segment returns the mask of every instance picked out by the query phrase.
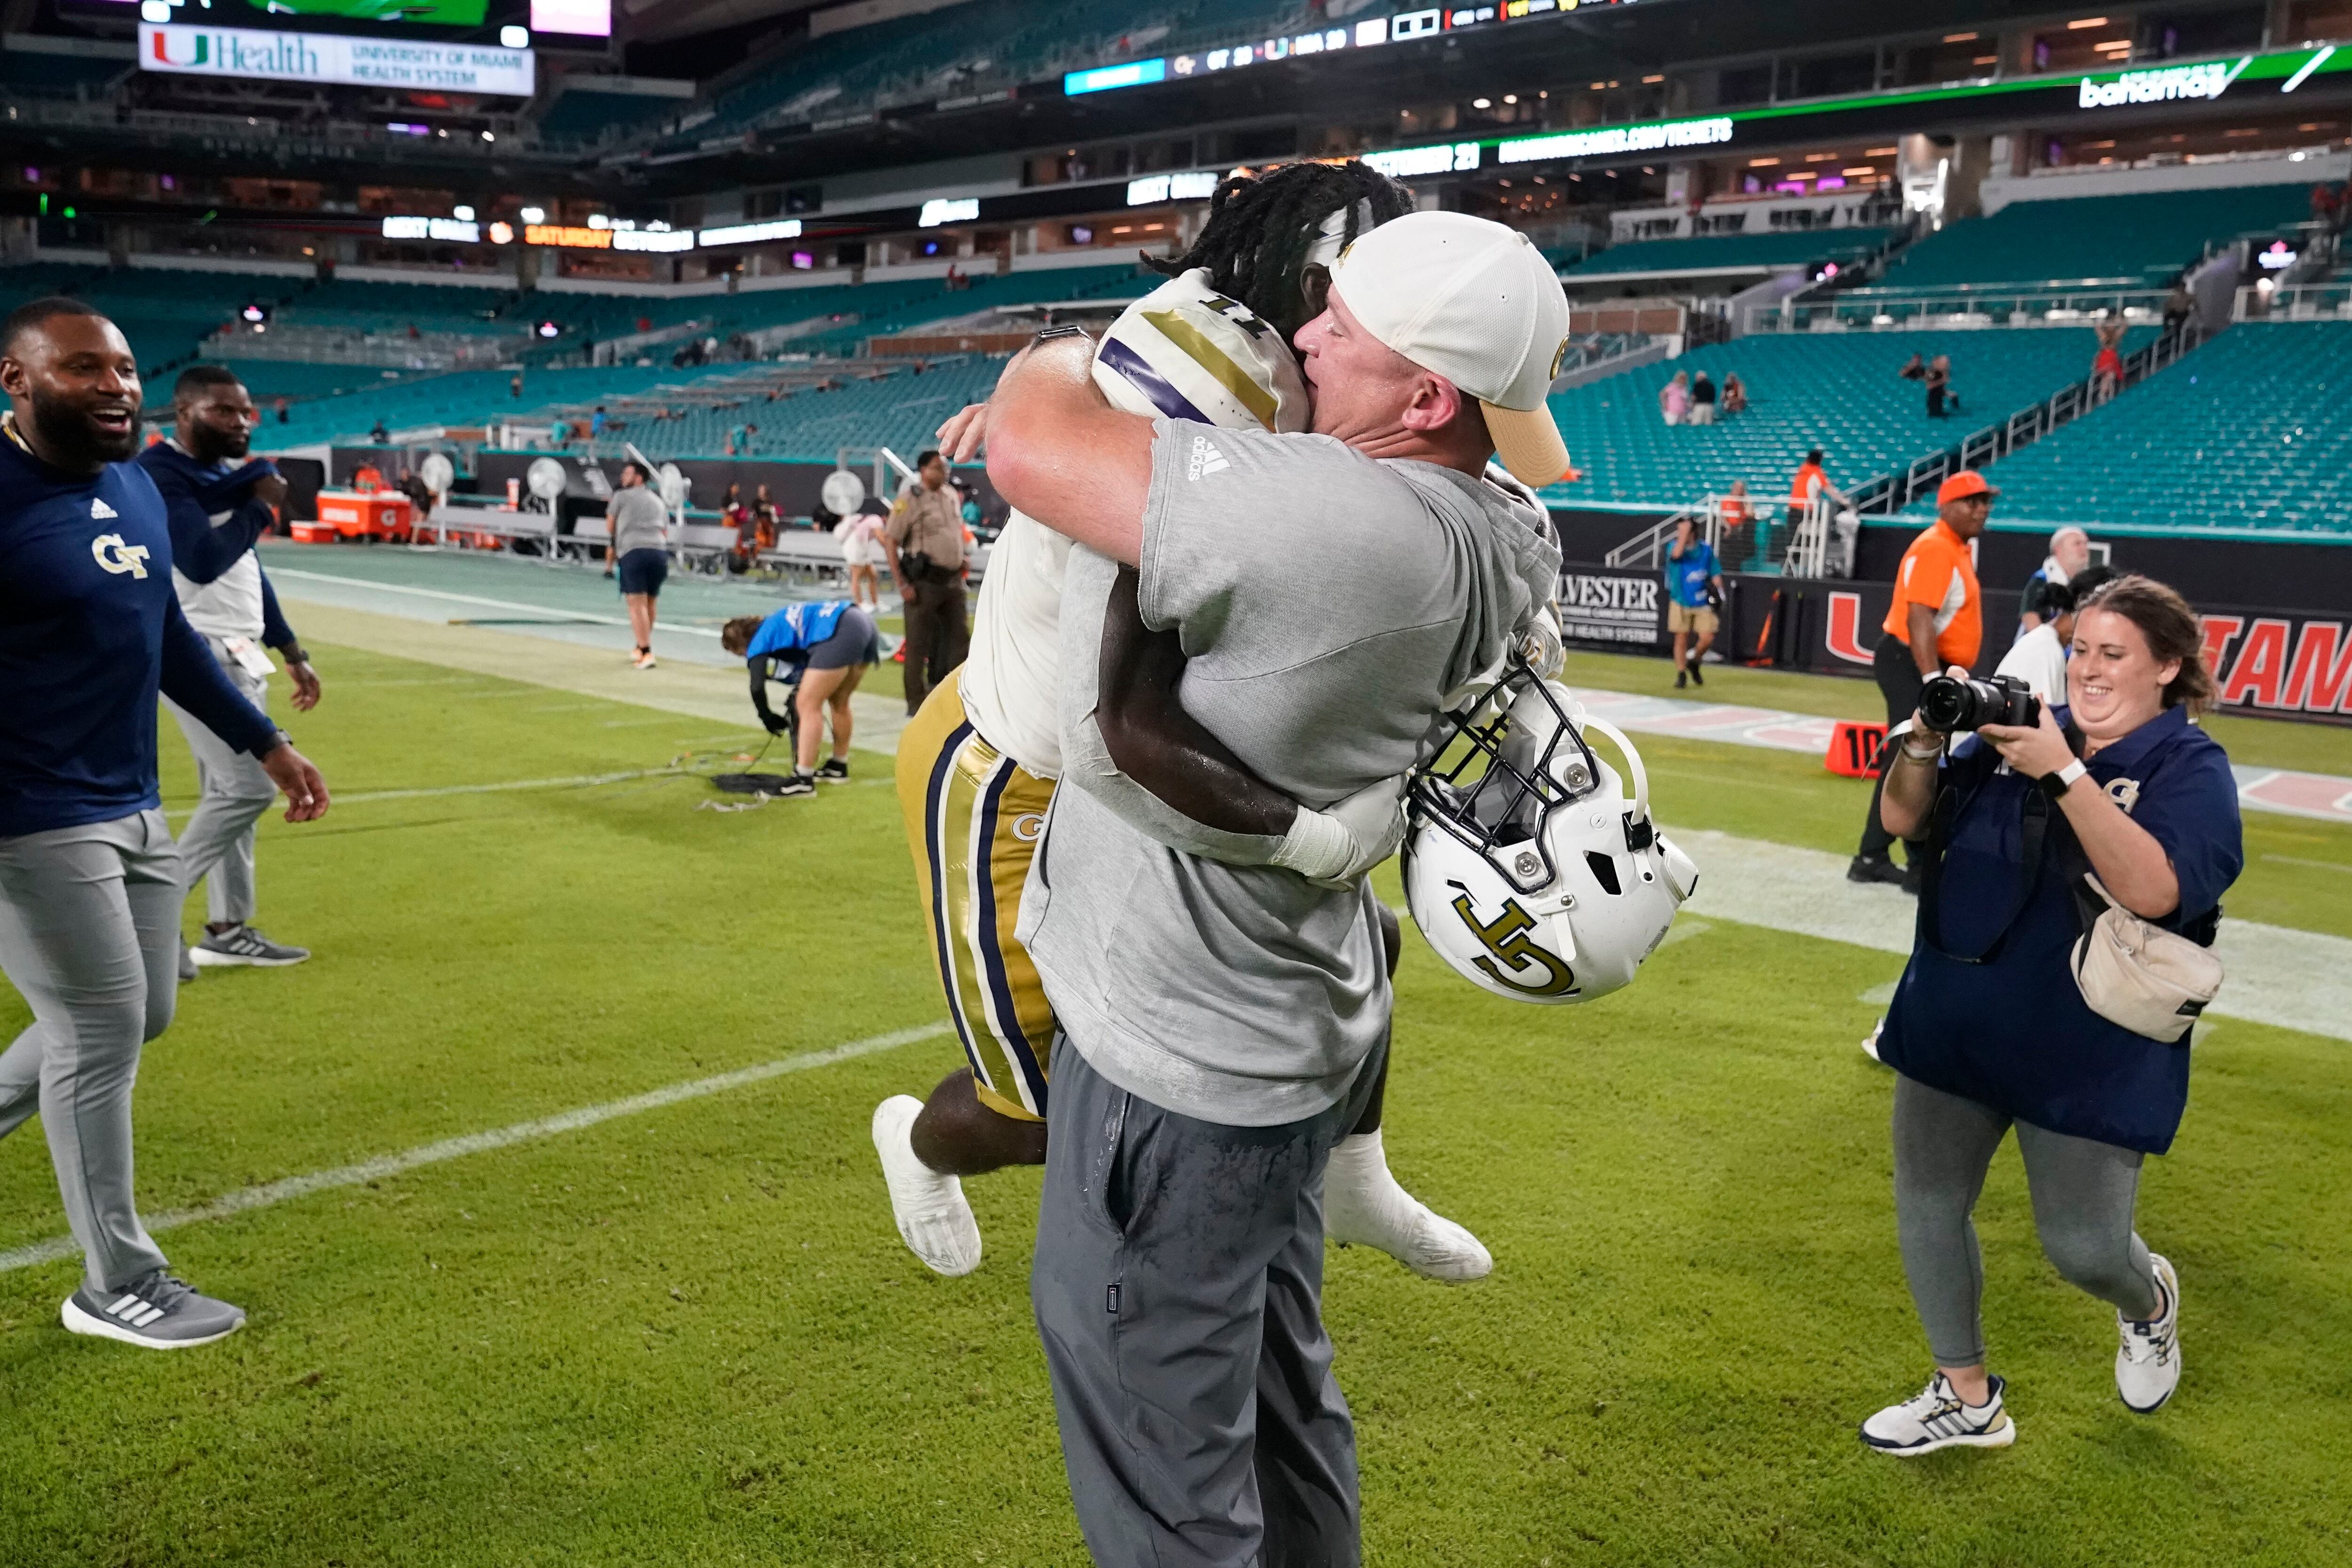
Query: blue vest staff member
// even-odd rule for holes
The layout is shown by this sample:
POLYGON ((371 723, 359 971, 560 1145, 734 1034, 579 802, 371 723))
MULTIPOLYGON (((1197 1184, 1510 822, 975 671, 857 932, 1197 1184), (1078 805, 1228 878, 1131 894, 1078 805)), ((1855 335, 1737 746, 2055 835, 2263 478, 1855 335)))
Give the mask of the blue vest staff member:
POLYGON ((1882 803, 1887 827, 1906 837, 1927 834, 1932 814, 1941 862, 1922 900, 1920 933, 1879 1040, 1879 1057, 1898 1073, 1892 1114, 1895 1200, 1904 1267, 1938 1369, 1922 1394, 1864 1422, 1864 1443, 1908 1456, 1954 1445, 2000 1447, 2015 1440, 2000 1376, 1988 1376, 1979 1305, 1982 1271, 1970 1213, 1996 1148, 2014 1126, 2044 1252, 2067 1280, 2116 1307, 2121 1344, 2114 1367, 2120 1397, 2141 1414, 2163 1405, 2179 1380, 2179 1285, 2172 1264, 2147 1250, 2132 1226, 2142 1158, 2168 1150, 2186 1105, 2190 1047, 2142 1037, 2090 1009, 2068 962, 2080 931, 2075 889, 2084 864, 2125 909, 2158 927, 2208 942, 2243 858, 2236 790, 2223 749, 2189 721, 2212 695, 2195 614, 2172 588, 2128 574, 2095 592, 2078 611, 2067 678, 2070 709, 2042 709, 2035 728, 1985 724, 1938 768, 1944 738, 1929 730, 1897 737, 1882 803))
POLYGON ((134 1207, 131 1094, 142 1043, 166 1028, 173 1013, 183 892, 180 860, 161 810, 156 769, 157 689, 258 763, 289 799, 288 820, 310 821, 327 811, 329 794, 317 770, 236 689, 183 615, 173 586, 171 539, 162 496, 135 463, 142 390, 135 359, 116 326, 79 300, 46 298, 19 307, 0 324, 0 384, 11 404, 0 434, 0 969, 27 1001, 35 1020, 0 1057, 0 1136, 41 1113, 70 1227, 86 1256, 85 1282, 60 1309, 68 1330, 163 1350, 211 1342, 242 1324, 243 1310, 200 1294, 172 1275, 134 1207))
POLYGON ((721 648, 747 659, 751 700, 770 734, 793 734, 796 769, 777 795, 813 795, 817 782, 846 783, 853 720, 850 700, 866 668, 879 662, 879 633, 865 610, 846 600, 793 603, 765 617, 745 616, 730 619, 721 629, 721 648), (770 709, 765 686, 776 678, 793 689, 791 715, 781 718, 770 709), (824 716, 829 710, 832 728, 832 755, 821 768, 815 760, 824 716))

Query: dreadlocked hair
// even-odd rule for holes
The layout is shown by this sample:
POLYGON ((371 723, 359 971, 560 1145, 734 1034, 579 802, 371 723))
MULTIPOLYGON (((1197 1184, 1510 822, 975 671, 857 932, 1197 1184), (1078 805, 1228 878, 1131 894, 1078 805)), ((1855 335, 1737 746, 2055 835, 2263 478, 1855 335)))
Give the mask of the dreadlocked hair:
POLYGON ((1358 160, 1336 162, 1302 161, 1256 174, 1239 173, 1221 182, 1213 194, 1210 216, 1190 250, 1175 259, 1145 258, 1152 268, 1170 277, 1198 267, 1210 269, 1212 288, 1243 304, 1289 340, 1309 317, 1303 279, 1307 257, 1324 220, 1336 211, 1347 214, 1342 245, 1353 242, 1365 228, 1385 223, 1413 209, 1412 195, 1404 186, 1358 160), (1364 223, 1363 204, 1370 204, 1370 224, 1364 223))

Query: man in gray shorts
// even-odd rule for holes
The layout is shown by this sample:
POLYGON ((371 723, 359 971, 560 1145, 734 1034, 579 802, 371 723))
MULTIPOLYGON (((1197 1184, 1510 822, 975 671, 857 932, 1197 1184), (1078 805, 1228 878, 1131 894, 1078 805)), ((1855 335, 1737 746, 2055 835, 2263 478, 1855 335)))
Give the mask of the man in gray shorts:
MULTIPOLYGON (((1098 1563, 1173 1564, 1356 1563, 1360 1537, 1353 1432, 1319 1316, 1322 1169, 1379 1081, 1391 1005, 1373 896, 1360 872, 1318 881, 1280 867, 1273 823, 1256 865, 1180 850, 1123 815, 1115 772, 1092 765, 1066 774, 1024 897, 1021 931, 1061 1022, 1033 1288, 1078 1519, 1098 1563)), ((1439 732, 1444 713, 1493 675, 1555 585, 1559 556, 1538 520, 1477 478, 1492 453, 1528 484, 1551 483, 1569 465, 1543 401, 1569 321, 1559 282, 1521 235, 1460 214, 1416 213, 1360 237, 1334 268, 1328 307, 1297 338, 1315 399, 1313 436, 1286 437, 1118 414, 1095 391, 1084 340, 1041 342, 1010 365, 986 414, 991 478, 1013 506, 1135 573, 1142 624, 1181 639, 1181 706, 1261 780, 1318 812, 1411 770, 1439 732)), ((1064 603, 1065 744, 1099 756, 1088 710, 1114 567, 1075 551, 1064 603)))

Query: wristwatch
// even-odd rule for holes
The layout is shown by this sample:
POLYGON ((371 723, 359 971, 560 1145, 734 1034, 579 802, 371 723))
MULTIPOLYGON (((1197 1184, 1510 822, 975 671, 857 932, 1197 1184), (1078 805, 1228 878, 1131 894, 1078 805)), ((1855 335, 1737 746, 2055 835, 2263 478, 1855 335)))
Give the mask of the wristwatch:
POLYGON ((2054 800, 2063 799, 2074 782, 2087 774, 2087 767, 2078 757, 2056 772, 2045 776, 2040 781, 2042 788, 2054 800))

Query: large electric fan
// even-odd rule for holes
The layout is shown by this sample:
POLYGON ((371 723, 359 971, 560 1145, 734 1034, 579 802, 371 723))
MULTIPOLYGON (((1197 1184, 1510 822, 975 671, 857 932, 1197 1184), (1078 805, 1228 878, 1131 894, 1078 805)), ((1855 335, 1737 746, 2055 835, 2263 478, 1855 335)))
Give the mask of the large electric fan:
POLYGON ((693 482, 683 474, 675 462, 666 462, 654 473, 656 490, 666 508, 675 515, 688 504, 693 482))
POLYGON ((530 463, 525 474, 525 485, 538 504, 532 510, 553 512, 556 500, 566 492, 569 481, 567 473, 562 462, 551 457, 540 457, 530 463))
POLYGON ((856 511, 867 497, 866 486, 856 474, 846 469, 838 469, 827 476, 821 486, 820 500, 825 510, 840 517, 846 517, 856 511))
POLYGON ((446 454, 436 451, 427 454, 419 466, 418 473, 427 489, 436 497, 446 496, 449 491, 456 477, 455 466, 446 454))

